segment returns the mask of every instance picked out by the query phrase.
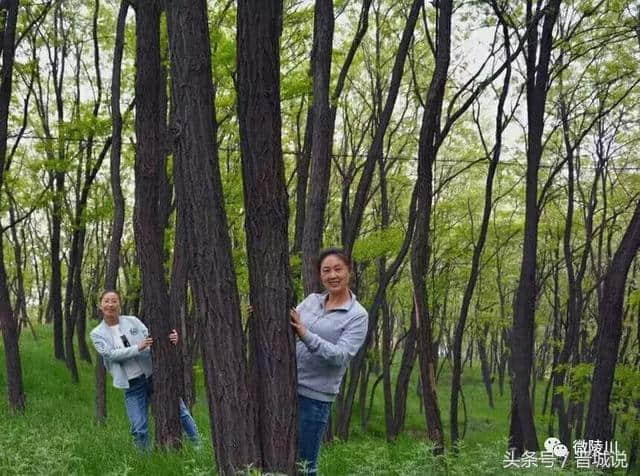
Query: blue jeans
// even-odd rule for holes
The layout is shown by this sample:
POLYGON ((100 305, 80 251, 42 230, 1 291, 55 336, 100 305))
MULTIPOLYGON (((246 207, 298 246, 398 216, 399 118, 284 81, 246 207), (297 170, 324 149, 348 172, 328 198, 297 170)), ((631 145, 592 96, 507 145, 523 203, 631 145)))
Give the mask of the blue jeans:
POLYGON ((331 408, 331 402, 325 402, 298 395, 298 460, 301 462, 306 462, 305 466, 306 470, 305 474, 313 475, 317 474, 317 459, 322 439, 329 419, 331 408))
MULTIPOLYGON (((131 432, 138 448, 144 450, 149 449, 148 410, 153 390, 152 377, 147 378, 143 376, 133 380, 129 389, 125 390, 125 405, 127 413, 131 426, 131 432)), ((196 424, 189 411, 181 398, 179 399, 180 419, 183 430, 194 444, 198 445, 200 440, 196 424)))

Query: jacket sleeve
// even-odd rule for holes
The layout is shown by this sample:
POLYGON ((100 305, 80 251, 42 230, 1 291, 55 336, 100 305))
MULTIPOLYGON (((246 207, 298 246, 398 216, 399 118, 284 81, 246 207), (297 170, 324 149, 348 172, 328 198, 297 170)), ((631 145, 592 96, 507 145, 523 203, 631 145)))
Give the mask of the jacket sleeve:
POLYGON ((101 335, 98 333, 91 333, 90 335, 92 342, 97 352, 103 357, 105 364, 111 362, 120 362, 138 356, 140 352, 137 345, 124 348, 116 348, 101 335))
POLYGON ((317 355, 325 360, 331 365, 340 367, 347 364, 357 353, 360 348, 363 344, 366 337, 368 325, 368 316, 366 312, 355 317, 350 321, 337 342, 333 344, 308 330, 301 339, 311 354, 317 355))

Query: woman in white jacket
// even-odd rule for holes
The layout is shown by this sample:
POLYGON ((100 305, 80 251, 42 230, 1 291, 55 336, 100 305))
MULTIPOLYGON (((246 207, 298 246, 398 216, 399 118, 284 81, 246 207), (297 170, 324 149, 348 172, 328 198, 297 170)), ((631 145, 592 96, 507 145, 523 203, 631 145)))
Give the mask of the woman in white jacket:
MULTIPOLYGON (((135 316, 120 316, 120 294, 114 290, 108 290, 103 293, 100 299, 99 308, 103 315, 103 321, 89 333, 94 346, 113 378, 113 386, 124 390, 126 411, 131 425, 131 432, 139 449, 144 450, 149 449, 148 422, 148 410, 153 389, 152 382, 152 373, 151 348, 153 341, 146 326, 135 316)), ((199 445, 200 440, 195 422, 181 398, 179 399, 180 418, 183 429, 193 443, 199 445)), ((168 337, 175 346, 179 338, 175 328, 168 337)))

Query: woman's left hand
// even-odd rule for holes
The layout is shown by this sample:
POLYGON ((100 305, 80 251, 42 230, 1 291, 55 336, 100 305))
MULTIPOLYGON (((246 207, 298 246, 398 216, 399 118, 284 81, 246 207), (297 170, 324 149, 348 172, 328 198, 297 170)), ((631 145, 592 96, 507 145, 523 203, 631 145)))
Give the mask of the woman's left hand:
POLYGON ((174 328, 171 333, 169 335, 169 339, 172 344, 175 345, 177 344, 179 338, 177 332, 174 328))
POLYGON ((301 320, 300 313, 294 308, 290 309, 291 323, 295 332, 300 339, 305 336, 307 330, 301 320))

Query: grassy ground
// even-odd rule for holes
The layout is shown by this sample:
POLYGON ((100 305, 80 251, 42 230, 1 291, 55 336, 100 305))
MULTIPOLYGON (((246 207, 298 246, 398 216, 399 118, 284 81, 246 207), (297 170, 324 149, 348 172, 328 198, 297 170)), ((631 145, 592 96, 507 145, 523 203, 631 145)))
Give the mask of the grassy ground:
MULTIPOLYGON (((206 405, 199 372, 199 399, 194 408, 194 416, 206 442, 199 452, 188 446, 177 452, 155 452, 144 457, 137 453, 130 439, 122 392, 109 386, 108 393, 108 422, 104 427, 94 424, 94 389, 93 366, 80 362, 80 384, 72 384, 64 364, 53 360, 51 329, 43 327, 37 329, 39 339, 35 341, 29 332, 25 332, 20 340, 27 406, 26 414, 17 416, 8 411, 5 396, 0 401, 0 475, 121 475, 136 474, 197 475, 215 473, 206 405)), ((337 441, 323 448, 319 463, 321 475, 433 475, 562 474, 594 474, 585 470, 577 470, 572 462, 567 463, 575 469, 544 468, 508 470, 503 468, 508 422, 509 398, 508 391, 501 397, 495 388, 495 409, 488 408, 486 394, 478 371, 467 367, 462 381, 468 412, 467 434, 460 452, 457 456, 448 450, 444 457, 433 458, 425 439, 425 423, 413 385, 408 402, 406 431, 395 443, 387 444, 384 438, 384 421, 381 385, 378 387, 369 427, 366 433, 360 429, 359 410, 355 408, 350 439, 347 443, 337 441)), ((439 381, 439 395, 443 422, 448 436, 449 375, 443 372, 439 381)), ((5 388, 4 355, 0 352, 0 387, 5 388)), ((542 402, 543 385, 538 385, 539 395, 536 399, 539 416, 542 402)), ((546 434, 540 431, 539 438, 546 434)))

